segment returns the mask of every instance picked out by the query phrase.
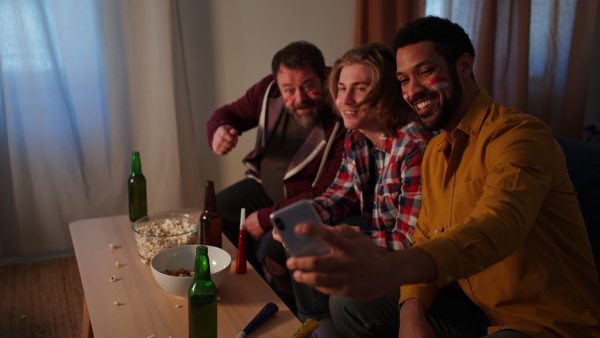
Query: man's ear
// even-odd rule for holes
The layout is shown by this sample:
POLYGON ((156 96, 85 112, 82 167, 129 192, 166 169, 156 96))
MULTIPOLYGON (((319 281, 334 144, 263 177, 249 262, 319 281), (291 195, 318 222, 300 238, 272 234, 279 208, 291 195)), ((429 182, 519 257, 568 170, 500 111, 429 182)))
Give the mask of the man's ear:
POLYGON ((460 78, 466 79, 466 78, 470 77, 472 72, 473 72, 474 60, 472 56, 468 53, 464 53, 457 61, 456 65, 457 67, 457 72, 460 78))

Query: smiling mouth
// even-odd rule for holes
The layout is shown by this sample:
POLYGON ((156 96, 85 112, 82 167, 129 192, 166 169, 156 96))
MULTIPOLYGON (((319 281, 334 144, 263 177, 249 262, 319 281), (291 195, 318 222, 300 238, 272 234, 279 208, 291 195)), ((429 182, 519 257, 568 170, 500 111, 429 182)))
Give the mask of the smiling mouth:
POLYGON ((428 100, 420 102, 415 105, 416 106, 418 111, 421 111, 428 107, 433 101, 433 99, 428 99, 428 100))
POLYGON ((296 106, 294 109, 294 111, 298 114, 302 115, 310 113, 315 107, 314 105, 303 105, 301 106, 296 106))
POLYGON ((428 97, 424 97, 424 95, 420 97, 416 98, 412 101, 412 105, 417 113, 419 113, 425 110, 431 105, 439 98, 437 97, 439 96, 430 94, 428 97))

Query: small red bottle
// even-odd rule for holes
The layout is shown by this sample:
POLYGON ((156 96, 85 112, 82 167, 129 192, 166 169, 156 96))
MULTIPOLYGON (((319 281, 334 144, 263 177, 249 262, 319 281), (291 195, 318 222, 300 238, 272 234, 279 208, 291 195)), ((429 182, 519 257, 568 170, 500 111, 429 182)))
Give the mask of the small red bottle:
POLYGON ((247 271, 246 260, 245 237, 245 231, 244 227, 245 221, 245 208, 241 209, 239 236, 238 241, 238 249, 236 265, 236 274, 245 274, 247 271))

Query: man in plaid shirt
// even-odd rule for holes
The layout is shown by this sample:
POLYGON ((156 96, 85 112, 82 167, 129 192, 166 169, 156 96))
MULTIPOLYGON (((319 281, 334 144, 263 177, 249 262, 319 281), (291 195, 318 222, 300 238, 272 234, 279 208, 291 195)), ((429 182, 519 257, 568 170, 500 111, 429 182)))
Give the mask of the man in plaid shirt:
POLYGON ((314 199, 313 204, 325 223, 333 223, 349 214, 360 212, 363 223, 354 226, 362 232, 371 236, 375 243, 389 250, 398 250, 409 247, 412 243, 411 238, 421 205, 421 162, 425 149, 432 134, 424 130, 417 118, 411 118, 393 137, 381 136, 374 146, 365 135, 355 130, 348 131, 345 141, 345 152, 340 169, 330 188, 321 196, 314 199), (377 170, 371 173, 370 168, 377 170))

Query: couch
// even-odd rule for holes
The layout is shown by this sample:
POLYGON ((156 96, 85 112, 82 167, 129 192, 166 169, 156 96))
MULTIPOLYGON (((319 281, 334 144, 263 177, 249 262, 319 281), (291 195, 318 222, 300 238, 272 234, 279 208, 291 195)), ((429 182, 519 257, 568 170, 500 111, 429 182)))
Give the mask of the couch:
POLYGON ((579 200, 580 206, 587 229, 598 273, 600 274, 600 147, 580 141, 559 136, 555 136, 555 138, 563 149, 567 162, 567 168, 579 200))

